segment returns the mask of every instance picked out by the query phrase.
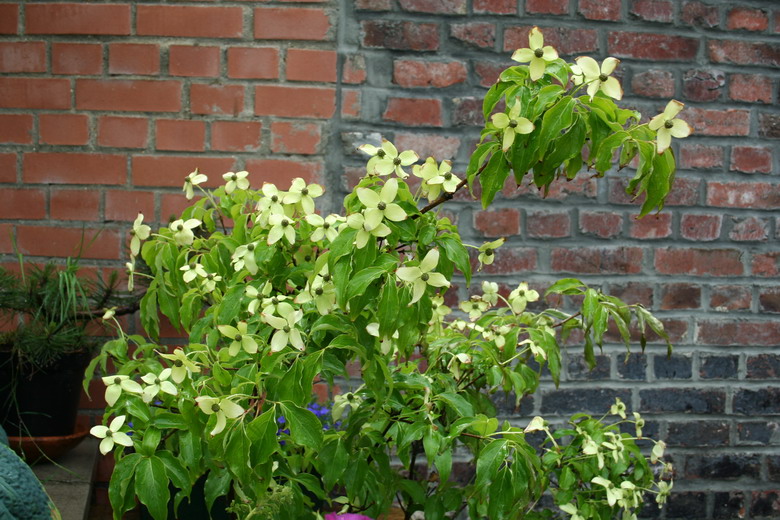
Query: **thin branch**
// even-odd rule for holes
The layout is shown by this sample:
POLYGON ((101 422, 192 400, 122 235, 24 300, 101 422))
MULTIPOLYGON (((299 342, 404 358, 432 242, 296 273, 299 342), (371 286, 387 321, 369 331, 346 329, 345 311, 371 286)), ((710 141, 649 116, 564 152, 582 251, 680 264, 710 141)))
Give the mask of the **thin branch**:
MULTIPOLYGON (((457 192, 465 186, 468 182, 468 177, 466 177, 458 184, 453 192, 444 192, 435 200, 420 210, 421 215, 431 210, 445 202, 451 200, 457 192)), ((475 175, 475 177, 481 174, 488 165, 489 161, 486 161, 479 169, 475 175)), ((412 215, 413 219, 418 217, 418 215, 412 215)))
POLYGON ((552 325, 553 328, 557 327, 562 326, 569 321, 581 315, 581 312, 578 312, 561 321, 552 325))

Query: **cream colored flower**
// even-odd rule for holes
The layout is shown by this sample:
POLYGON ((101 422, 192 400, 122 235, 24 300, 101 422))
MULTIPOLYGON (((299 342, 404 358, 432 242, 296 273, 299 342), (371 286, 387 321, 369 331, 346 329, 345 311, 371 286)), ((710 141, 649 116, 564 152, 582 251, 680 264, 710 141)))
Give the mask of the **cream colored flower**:
POLYGON ((693 129, 688 123, 680 119, 676 119, 677 114, 683 109, 684 105, 676 100, 671 100, 666 106, 663 113, 655 116, 651 120, 648 124, 648 128, 657 132, 657 153, 661 154, 671 145, 671 137, 684 138, 690 135, 693 129))
POLYGON ((197 168, 185 177, 184 185, 183 190, 187 199, 190 200, 194 197, 194 193, 193 186, 196 186, 208 180, 207 176, 203 174, 200 174, 197 168))
POLYGON ((381 175, 388 175, 395 172, 397 176, 404 179, 409 176, 402 167, 413 165, 419 158, 417 153, 410 150, 399 153, 395 146, 387 140, 383 140, 381 151, 377 151, 377 157, 381 157, 374 165, 374 173, 381 175))
POLYGON ((535 127, 531 121, 524 117, 520 116, 521 105, 519 99, 516 99, 508 114, 502 112, 492 115, 491 119, 494 125, 497 129, 502 130, 502 147, 503 151, 507 151, 512 145, 517 134, 528 134, 533 131, 535 127))
POLYGON ((258 346, 256 341, 247 331, 247 323, 243 321, 239 321, 235 327, 228 325, 220 325, 217 327, 221 334, 226 337, 233 340, 228 349, 230 356, 236 356, 242 348, 246 352, 250 354, 255 354, 258 350, 258 346))
POLYGON ((595 59, 587 56, 582 56, 575 59, 578 64, 572 67, 572 72, 575 74, 574 79, 575 84, 588 83, 587 92, 591 100, 598 91, 602 91, 608 96, 614 99, 618 100, 622 99, 623 92, 619 81, 615 78, 610 76, 619 63, 618 59, 611 57, 605 58, 600 68, 595 59))
POLYGON ((542 32, 535 26, 529 31, 529 48, 524 48, 516 50, 511 57, 512 60, 522 63, 529 63, 530 79, 535 81, 542 77, 547 63, 558 59, 558 54, 552 46, 544 46, 544 40, 542 32))
POLYGON ((249 188, 250 184, 247 178, 249 173, 246 171, 240 171, 238 172, 228 172, 223 174, 223 178, 226 182, 225 189, 226 194, 230 194, 237 188, 241 190, 245 190, 249 188))
POLYGON ((480 270, 483 265, 490 265, 494 262, 495 258, 495 249, 502 246, 506 240, 504 238, 500 238, 494 241, 485 243, 479 247, 479 252, 478 259, 480 263, 480 270))
POLYGON ((143 214, 139 213, 130 232, 131 237, 130 248, 132 256, 137 256, 140 250, 140 246, 142 241, 147 239, 150 235, 151 230, 150 226, 143 224, 142 223, 144 217, 143 214))
POLYGON ((296 236, 294 225, 294 220, 283 214, 271 214, 268 219, 268 223, 272 226, 269 232, 267 240, 268 245, 272 245, 278 241, 283 237, 287 238, 290 244, 294 244, 296 236))
POLYGON ((420 299, 428 286, 441 287, 449 287, 450 283, 441 273, 431 272, 437 266, 439 258, 439 251, 436 249, 431 249, 421 261, 419 266, 405 267, 399 268, 396 272, 396 277, 400 280, 411 284, 413 288, 413 296, 410 305, 414 303, 420 299))
POLYGON ((278 352, 285 348, 288 344, 301 351, 305 350, 305 346, 300 331, 296 328, 296 324, 300 321, 303 315, 303 311, 295 310, 290 304, 282 302, 278 305, 277 309, 279 316, 264 313, 262 314, 263 320, 270 325, 276 330, 270 344, 272 352, 278 352))
POLYGON ((517 314, 523 313, 528 302, 536 302, 539 298, 539 292, 529 288, 527 283, 524 282, 519 284, 517 288, 510 293, 509 298, 509 302, 513 311, 517 314))
POLYGON ((358 249, 362 249, 367 244, 369 237, 384 237, 390 234, 392 231, 388 226, 381 222, 377 226, 369 227, 363 213, 355 213, 348 216, 346 222, 348 227, 358 230, 354 243, 354 244, 358 249))
POLYGON ((205 278, 207 274, 204 267, 199 263, 192 264, 186 264, 179 268, 185 273, 182 276, 185 283, 189 283, 195 279, 199 276, 205 278))
POLYGON ((180 246, 187 246, 192 244, 194 240, 194 234, 193 229, 201 225, 201 221, 193 218, 186 221, 180 219, 176 220, 170 224, 169 228, 174 234, 173 238, 176 244, 180 246))
POLYGON ((282 201, 286 204, 299 204, 306 216, 314 213, 315 207, 314 198, 320 197, 323 193, 323 187, 317 184, 308 184, 301 178, 295 178, 292 182, 290 189, 282 201))
POLYGON ((102 381, 106 385, 105 398, 106 401, 109 406, 113 406, 117 401, 123 391, 134 394, 142 394, 143 390, 140 384, 131 379, 128 375, 114 375, 102 377, 102 381))
POLYGON ((177 388, 168 380, 171 376, 172 372, 171 368, 164 368, 160 373, 160 374, 148 373, 140 378, 148 385, 143 390, 143 401, 149 404, 160 391, 167 393, 170 395, 177 395, 177 388))
POLYGON ((119 431, 124 423, 126 416, 122 415, 113 419, 108 427, 101 425, 94 426, 90 429, 90 433, 96 437, 102 439, 99 445, 99 449, 101 454, 105 455, 111 451, 116 443, 117 444, 127 447, 133 446, 133 442, 127 434, 119 431))
POLYGON ((207 415, 211 415, 216 414, 217 421, 215 427, 210 433, 212 437, 224 430, 227 418, 233 419, 238 417, 244 413, 244 409, 239 405, 231 401, 227 398, 220 398, 204 396, 198 396, 196 401, 201 411, 207 415))
POLYGON ((161 353, 160 356, 173 362, 171 368, 171 379, 177 384, 182 383, 186 377, 191 376, 192 373, 199 373, 200 369, 196 364, 189 359, 182 348, 176 348, 172 354, 165 354, 161 353))
POLYGON ((356 192, 359 199, 366 208, 363 212, 366 227, 373 229, 383 222, 384 217, 395 222, 399 222, 405 220, 407 216, 406 212, 397 204, 394 203, 398 189, 398 181, 394 178, 390 178, 385 184, 379 193, 367 188, 357 188, 356 192))

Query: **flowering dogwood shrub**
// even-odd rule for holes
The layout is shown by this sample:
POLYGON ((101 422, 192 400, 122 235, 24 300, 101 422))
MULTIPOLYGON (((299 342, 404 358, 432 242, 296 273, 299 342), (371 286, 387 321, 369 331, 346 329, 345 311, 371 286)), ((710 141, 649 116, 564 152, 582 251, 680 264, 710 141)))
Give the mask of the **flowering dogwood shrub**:
POLYGON ((415 512, 433 520, 465 514, 472 519, 633 518, 650 493, 662 504, 670 489, 662 442, 653 443, 648 458, 638 447, 644 420, 618 400, 602 418, 578 413, 557 429, 540 416, 500 422, 490 396, 499 391, 514 395, 517 403, 537 390, 543 368, 559 383, 562 343, 573 329, 583 331, 585 357, 591 364, 610 323, 630 346, 632 325, 643 348, 649 331, 666 339, 661 323, 640 305, 629 305, 571 278, 556 282, 544 293, 576 296, 582 307, 572 314, 553 307, 534 312, 526 305, 543 297, 522 282, 505 299, 494 282, 482 282, 482 292, 450 310, 443 300, 457 271, 470 284, 473 258, 477 267, 492 263, 504 240, 464 245, 455 225, 436 210, 459 190, 480 184, 483 204, 488 206, 512 172, 518 184, 529 174, 540 190, 582 173, 583 165, 601 175, 617 163, 621 168, 639 157, 629 191, 646 195, 641 214, 662 207, 675 175, 670 137, 685 137, 691 129, 677 117, 681 104, 673 101, 646 125, 637 112, 618 108, 621 87, 610 75, 619 61, 610 57, 601 64, 583 56, 574 65, 562 61, 534 27, 528 45, 512 57, 527 64, 509 67, 485 96, 483 136, 463 175, 454 174, 451 163, 399 150, 390 142, 360 147, 368 157, 366 174, 344 201, 344 214, 318 215, 315 205, 324 188, 296 178, 288 188, 260 182, 258 174, 227 172, 224 185, 212 191, 200 187, 208 178, 197 171, 185 177, 186 198, 203 195, 167 226, 152 233, 138 216, 131 242, 130 281, 143 276, 147 286, 141 305, 141 321, 148 337, 124 334, 107 343, 88 373, 111 362, 117 374, 105 376, 108 426, 94 427, 103 453, 113 453, 117 462, 108 490, 116 519, 141 501, 157 520, 166 518, 169 499, 178 505, 204 474, 206 503, 227 495, 236 517, 268 519, 376 518, 396 502, 410 519, 415 512), (314 383, 344 381, 350 390, 335 394, 330 412, 309 406, 314 383), (187 344, 171 349, 157 343, 160 313, 189 337, 187 344), (453 469, 458 452, 474 460, 467 473, 453 469), (361 377, 349 379, 349 365, 358 366, 361 377), (133 423, 133 436, 126 435, 126 420, 133 423), (538 505, 547 493, 549 508, 538 505))

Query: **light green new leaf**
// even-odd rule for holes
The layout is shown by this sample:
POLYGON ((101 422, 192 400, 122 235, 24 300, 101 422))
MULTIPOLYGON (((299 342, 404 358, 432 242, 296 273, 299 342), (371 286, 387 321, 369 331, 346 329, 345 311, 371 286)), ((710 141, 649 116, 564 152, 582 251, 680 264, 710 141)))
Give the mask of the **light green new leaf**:
POLYGON ((585 284, 580 280, 572 278, 566 278, 557 281, 553 285, 549 287, 545 293, 545 296, 552 294, 578 295, 583 294, 582 288, 586 288, 585 284))

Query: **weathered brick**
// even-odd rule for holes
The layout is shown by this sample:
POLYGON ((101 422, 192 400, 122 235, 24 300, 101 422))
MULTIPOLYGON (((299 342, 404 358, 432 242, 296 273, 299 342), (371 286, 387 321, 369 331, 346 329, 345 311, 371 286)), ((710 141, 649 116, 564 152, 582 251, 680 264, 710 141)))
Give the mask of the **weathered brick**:
POLYGON ((707 48, 710 61, 714 63, 725 63, 741 65, 756 65, 770 67, 776 67, 780 66, 780 44, 775 44, 759 42, 754 42, 738 40, 713 40, 708 41, 707 48))
POLYGON ((290 81, 329 82, 335 82, 337 78, 336 62, 337 58, 336 52, 332 50, 308 49, 288 49, 286 63, 286 78, 290 81))
MULTIPOLYGON (((493 264, 485 265, 481 272, 488 275, 497 274, 515 274, 531 272, 537 269, 538 254, 535 248, 519 248, 504 246, 495 251, 495 259, 493 264)), ((470 255, 472 268, 474 269, 478 266, 477 255, 471 250, 470 255)))
POLYGON ((751 266, 752 272, 754 275, 761 276, 776 276, 780 275, 780 252, 770 252, 772 253, 754 254, 751 266))
POLYGON ((478 211, 474 213, 474 228, 485 237, 508 237, 520 234, 520 226, 521 216, 519 210, 512 208, 501 208, 482 211, 478 211))
POLYGON ((588 235, 593 235, 602 238, 611 238, 617 236, 621 233, 623 224, 623 218, 620 214, 609 212, 599 212, 581 211, 579 215, 579 228, 581 233, 588 235))
POLYGON ((190 85, 190 109, 195 114, 206 114, 237 115, 244 111, 244 96, 245 90, 243 85, 196 84, 190 85))
POLYGON ((97 185, 102 184, 124 184, 126 180, 126 160, 124 156, 111 154, 76 153, 34 152, 25 154, 23 158, 23 178, 26 183, 52 183, 97 185))
POLYGON ((322 129, 321 125, 316 123, 296 122, 280 122, 273 122, 271 126, 271 148, 274 153, 316 154, 320 150, 322 139, 322 129))
POLYGON ((655 252, 655 268, 658 273, 665 274, 684 274, 696 276, 708 275, 717 276, 743 275, 744 270, 741 251, 733 249, 685 249, 657 248, 655 252))
POLYGON ((648 308, 652 307, 653 303, 653 289, 652 285, 638 282, 630 282, 626 283, 612 283, 610 284, 608 293, 622 300, 629 305, 636 304, 640 304, 648 308))
MULTIPOLYGON (((567 55, 598 52, 599 48, 597 31, 592 29, 573 29, 561 27, 543 27, 542 29, 545 45, 552 45, 560 55, 567 55)), ((509 52, 519 48, 528 48, 528 37, 532 26, 521 26, 519 27, 508 27, 504 34, 504 51, 509 52)))
POLYGON ((700 355, 699 375, 701 379, 737 379, 738 373, 739 357, 735 355, 700 355))
POLYGON ((683 95, 686 99, 703 102, 716 100, 720 97, 725 85, 725 73, 720 70, 708 69, 710 70, 696 69, 687 70, 683 77, 683 95))
POLYGON ((28 41, 24 42, 0 42, 0 71, 5 74, 12 73, 31 73, 46 72, 46 44, 43 42, 28 41))
MULTIPOLYGON (((747 356, 746 363, 747 372, 746 379, 769 379, 776 380, 780 375, 780 356, 776 354, 760 354, 747 356)), ((775 288, 774 295, 778 300, 779 291, 775 288)))
POLYGON ((269 182, 285 188, 289 187, 293 179, 297 177, 302 178, 308 182, 316 182, 321 183, 324 167, 321 161, 309 161, 278 159, 253 159, 247 161, 247 170, 251 172, 257 172, 253 181, 257 186, 261 186, 265 182, 269 182))
POLYGON ((569 4, 568 0, 526 0, 526 12, 530 14, 568 14, 569 8, 569 4))
POLYGON ((450 29, 450 37, 475 47, 480 48, 491 49, 495 46, 496 32, 495 24, 484 22, 472 22, 470 23, 463 23, 451 24, 450 29))
POLYGON ((723 446, 728 445, 729 439, 729 423, 722 421, 687 421, 685 422, 675 421, 669 423, 666 441, 669 446, 693 447, 723 446))
POLYGON ((215 46, 200 46, 178 45, 170 45, 169 52, 168 69, 170 74, 175 76, 194 77, 215 77, 219 75, 221 62, 220 55, 220 48, 215 46))
POLYGON ((756 346, 775 346, 780 345, 780 322, 764 321, 750 321, 728 322, 709 320, 700 320, 697 325, 697 339, 699 343, 710 345, 733 345, 756 346))
POLYGON ((576 390, 566 389, 561 389, 542 392, 541 414, 567 414, 580 412, 589 413, 605 413, 614 402, 616 398, 620 398, 623 402, 630 402, 630 389, 601 389, 581 388, 576 390))
POLYGON ((621 0, 579 0, 579 7, 578 12, 583 15, 586 19, 608 21, 619 21, 621 14, 621 0))
POLYGON ((723 167, 723 161, 724 149, 720 146, 712 146, 696 144, 681 144, 680 149, 679 165, 683 168, 702 169, 711 169, 723 167))
POLYGON ((408 98, 392 97, 388 99, 385 111, 382 116, 384 120, 402 124, 408 126, 430 126, 439 127, 443 125, 441 100, 436 98, 408 98))
POLYGON ((70 83, 67 79, 39 78, 0 77, 0 108, 47 109, 66 109, 70 107, 70 83))
POLYGON ((776 287, 770 288, 761 288, 759 295, 759 307, 762 312, 773 313, 780 313, 780 288, 776 287))
POLYGON ((760 460, 758 455, 724 454, 726 455, 705 455, 701 456, 697 455, 688 457, 686 467, 685 478, 702 479, 735 480, 741 478, 758 478, 760 469, 760 460))
POLYGON ((639 394, 641 403, 641 410, 649 412, 671 412, 701 414, 699 413, 723 413, 725 409, 725 392, 721 390, 677 388, 660 388, 640 390, 639 394))
POLYGON ((450 15, 466 14, 466 0, 399 0, 399 5, 403 11, 450 15))
POLYGON ((65 221, 69 220, 90 221, 98 220, 99 215, 100 193, 91 187, 86 187, 79 189, 56 189, 51 192, 50 201, 50 218, 65 221))
POLYGON ((717 27, 719 24, 719 12, 717 6, 707 4, 697 1, 685 1, 682 6, 681 13, 681 20, 684 24, 707 28, 717 27))
POLYGON ((769 233, 769 220, 755 217, 748 217, 740 218, 732 217, 732 228, 729 234, 729 238, 734 241, 767 241, 769 233))
POLYGON ((631 3, 630 14, 635 17, 647 21, 668 23, 673 21, 674 11, 674 6, 672 2, 668 0, 635 0, 631 3))
POLYGON ((109 116, 103 116, 98 119, 98 134, 97 141, 100 146, 128 148, 146 148, 149 122, 148 118, 109 116))
POLYGON ((609 32, 608 37, 608 51, 611 56, 659 61, 693 61, 698 51, 699 45, 699 40, 694 38, 647 33, 625 32, 609 32))
POLYGON ((39 136, 42 143, 57 145, 86 145, 89 139, 88 116, 81 114, 41 114, 39 117, 39 136))
POLYGON ((101 73, 102 69, 102 50, 100 44, 84 43, 60 43, 54 42, 51 47, 52 74, 59 74, 84 75, 96 75, 101 73))
POLYGON ((33 141, 33 126, 34 120, 32 114, 0 114, 0 143, 31 144, 33 141))
POLYGON ((748 310, 751 306, 752 299, 752 295, 749 287, 730 285, 719 285, 711 288, 710 299, 710 306, 713 310, 720 311, 748 310))
POLYGON ((686 283, 674 283, 670 284, 664 284, 661 288, 661 302, 660 307, 662 310, 685 309, 697 309, 701 307, 701 287, 697 285, 686 283))
POLYGON ((694 107, 689 107, 684 109, 680 116, 683 120, 687 121, 698 135, 727 136, 745 136, 749 134, 750 128, 750 110, 732 109, 721 110, 713 109, 706 109, 694 107))
POLYGON ((527 228, 529 237, 538 238, 559 238, 566 237, 571 235, 571 219, 568 212, 534 211, 527 212, 527 228))
POLYGON ((279 65, 280 61, 278 48, 272 47, 248 48, 246 47, 230 47, 227 52, 228 70, 227 68, 228 77, 232 78, 247 79, 273 79, 279 77, 279 65))
POLYGON ((113 43, 108 46, 109 50, 109 62, 108 66, 109 74, 142 75, 157 75, 160 71, 160 51, 158 45, 146 44, 120 43, 113 43))
POLYGON ((261 138, 262 124, 258 122, 226 121, 214 121, 211 125, 211 148, 214 150, 224 151, 251 152, 257 151, 261 145, 261 138))
POLYGON ((512 15, 517 13, 517 5, 515 0, 473 0, 473 11, 478 14, 495 14, 512 15))
POLYGON ((584 355, 573 354, 568 356, 567 369, 567 379, 570 381, 581 381, 606 380, 610 378, 610 357, 607 355, 599 355, 595 356, 596 364, 591 370, 584 355))
POLYGON ((666 511, 667 518, 679 519, 696 518, 701 512, 702 506, 706 501, 707 497, 705 493, 696 491, 685 491, 683 492, 673 492, 667 500, 666 511))
MULTIPOLYGON (((675 180, 673 188, 666 200, 665 206, 688 206, 697 205, 699 198, 699 187, 702 182, 698 179, 680 177, 678 176, 675 180)), ((640 205, 644 200, 645 195, 643 194, 635 200, 625 192, 628 185, 628 181, 625 177, 609 178, 609 192, 608 196, 609 202, 616 204, 623 204, 640 205)))
POLYGON ((645 240, 652 239, 657 239, 669 237, 672 233, 672 215, 669 213, 661 213, 657 214, 653 214, 638 218, 638 214, 632 214, 629 219, 630 225, 630 237, 645 240))
POLYGON ((759 120, 758 133, 760 137, 774 139, 780 139, 780 115, 771 113, 759 113, 759 120))
POLYGON ((680 223, 680 231, 682 237, 689 240, 704 241, 709 241, 716 240, 720 237, 722 224, 722 215, 683 214, 680 223))
MULTIPOLYGON (((201 155, 134 155, 131 160, 132 178, 132 185, 139 186, 174 187, 181 189, 184 179, 189 173, 198 168, 200 172, 206 174, 211 181, 217 182, 223 173, 233 170, 235 160, 231 157, 209 157, 201 155)), ((164 220, 168 215, 162 212, 161 216, 164 220)))
POLYGON ((726 24, 728 30, 765 31, 768 27, 768 16, 766 12, 760 9, 755 9, 744 6, 732 7, 727 13, 726 24))
POLYGON ((772 79, 764 75, 752 74, 731 74, 729 77, 729 98, 735 101, 768 103, 772 103, 772 79))
POLYGON ((361 84, 365 82, 367 77, 365 57, 363 54, 358 54, 354 53, 346 55, 343 63, 342 74, 342 81, 349 84, 361 84))
POLYGON ((369 20, 361 22, 362 35, 362 43, 364 47, 398 50, 427 51, 436 51, 439 47, 438 23, 418 23, 407 21, 385 20, 369 20))
POLYGON ((634 94, 645 97, 664 98, 669 98, 674 96, 675 88, 674 73, 671 71, 654 69, 635 74, 632 78, 631 83, 631 87, 634 94))
POLYGON ((76 108, 82 110, 130 111, 139 112, 178 112, 181 108, 181 85, 178 81, 164 80, 159 81, 149 80, 113 80, 91 79, 76 79, 76 108))
POLYGON ((622 379, 629 380, 642 381, 646 379, 647 375, 647 355, 640 353, 633 353, 629 354, 621 354, 618 356, 616 365, 618 377, 622 379))
POLYGON ((772 444, 780 425, 776 422, 768 421, 763 421, 741 421, 737 426, 738 439, 740 444, 765 445, 772 444))
POLYGON ((416 151, 421 158, 433 157, 440 161, 454 159, 457 155, 462 141, 457 137, 449 137, 433 134, 428 134, 404 132, 396 132, 394 142, 398 149, 410 149, 416 151))
POLYGON ((618 247, 616 248, 553 248, 551 256, 551 267, 553 271, 580 273, 602 274, 607 273, 624 274, 641 272, 642 267, 643 249, 636 247, 618 247))
POLYGON ((452 122, 452 126, 483 126, 485 121, 482 111, 482 103, 479 99, 471 97, 459 97, 453 99, 452 122))
POLYGON ((433 87, 442 88, 465 82, 468 76, 465 64, 458 61, 440 62, 406 59, 394 60, 393 75, 393 83, 403 87, 433 87))
POLYGON ((162 119, 156 121, 156 149, 160 150, 181 151, 203 151, 205 147, 205 134, 206 126, 204 121, 184 120, 172 120, 162 119))
POLYGON ((750 508, 750 513, 753 518, 776 518, 780 512, 780 491, 754 491, 751 493, 750 508))
POLYGON ((692 360, 690 355, 681 355, 673 354, 672 356, 660 355, 655 355, 653 360, 654 374, 657 379, 691 379, 692 375, 692 360))
POLYGON ((710 206, 761 209, 772 209, 780 206, 780 186, 767 183, 749 182, 713 182, 707 183, 707 204, 710 206))

